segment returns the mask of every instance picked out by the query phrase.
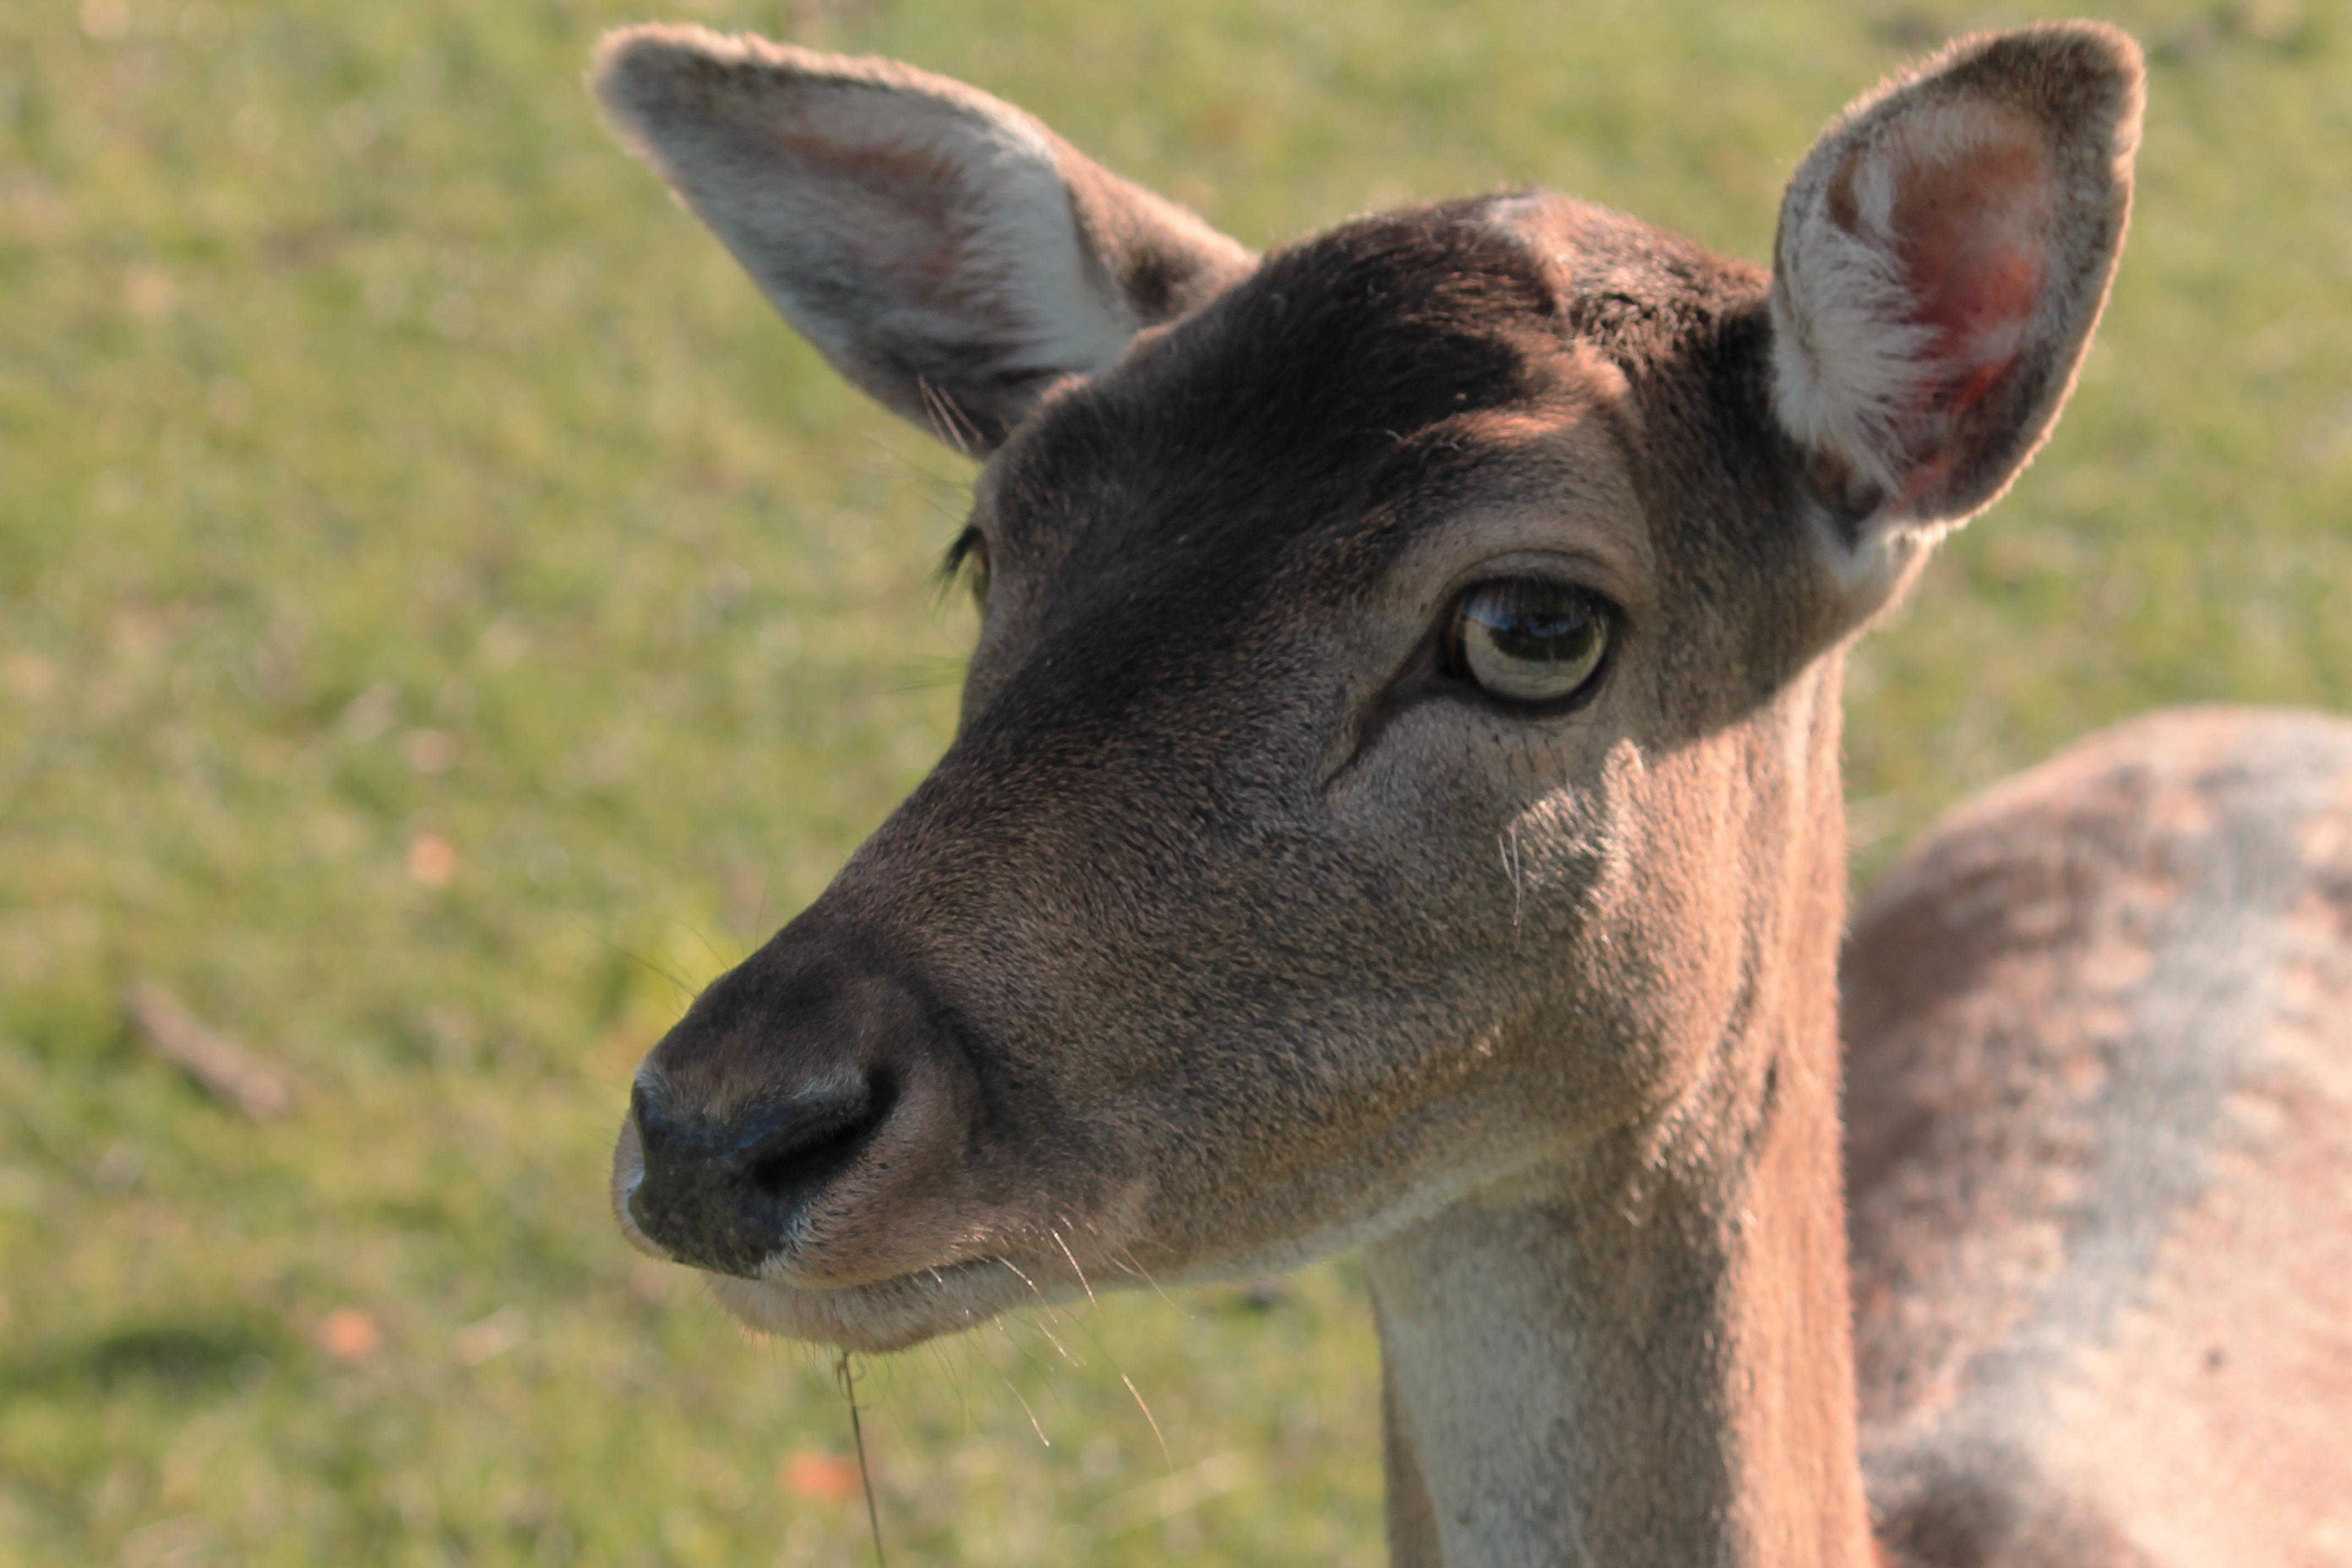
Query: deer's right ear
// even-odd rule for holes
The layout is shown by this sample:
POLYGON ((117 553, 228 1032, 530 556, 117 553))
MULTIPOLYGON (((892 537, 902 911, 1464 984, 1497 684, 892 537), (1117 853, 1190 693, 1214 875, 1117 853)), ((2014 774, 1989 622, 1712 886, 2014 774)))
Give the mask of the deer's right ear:
POLYGON ((2074 23, 1964 40, 1850 108, 1797 170, 1783 202, 1771 289, 1773 406, 1781 425, 1810 455, 1811 487, 1834 525, 1827 542, 1847 581, 1891 577, 1890 565, 1996 499, 2031 458, 2063 405, 2105 300, 2125 234, 2143 93, 2141 55, 2128 37, 2100 25, 2074 23))
POLYGON ((885 60, 845 58, 693 27, 647 26, 615 31, 601 45, 592 86, 623 135, 720 237, 779 310, 846 377, 892 409, 966 450, 992 450, 1057 380, 1107 369, 1140 329, 1183 314, 1250 268, 1252 254, 1182 209, 1107 173, 1022 111, 966 86, 885 60))

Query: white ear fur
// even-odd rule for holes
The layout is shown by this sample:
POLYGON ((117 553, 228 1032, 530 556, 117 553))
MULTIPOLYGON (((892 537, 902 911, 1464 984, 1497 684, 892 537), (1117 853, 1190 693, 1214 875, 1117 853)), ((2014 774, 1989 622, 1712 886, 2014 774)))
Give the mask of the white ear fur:
POLYGON ((823 152, 803 154, 814 163, 911 171, 929 202, 919 207, 894 188, 847 184, 824 166, 801 183, 778 180, 765 168, 750 179, 705 176, 715 224, 736 250, 766 259, 794 254, 799 267, 764 269, 759 280, 788 318, 835 353, 847 353, 847 327, 823 308, 825 289, 851 285, 856 268, 928 259, 946 231, 958 275, 933 293, 903 289, 862 324, 888 337, 933 342, 974 339, 974 327, 1002 325, 1002 333, 981 341, 991 371, 1095 374, 1117 361, 1140 324, 1137 312, 1088 265, 1051 141, 1038 123, 992 100, 968 104, 945 96, 854 90, 825 93, 823 152))
POLYGON ((2141 98, 2137 47, 2110 28, 2074 24, 1962 42, 1849 110, 1798 170, 1784 201, 1771 297, 1773 406, 1786 431, 1811 455, 1823 503, 1863 531, 1847 542, 1859 550, 1893 523, 1955 523, 1993 500, 2027 462, 2061 407, 2103 302, 2123 237, 2141 98))
POLYGON ((636 27, 610 35, 600 49, 592 85, 623 135, 726 243, 776 308, 845 375, 882 402, 961 446, 993 447, 1057 378, 1097 374, 1118 360, 1139 328, 1188 309, 1249 265, 1249 254, 1179 208, 1108 175, 1019 110, 966 86, 885 60, 844 58, 693 27, 636 27))
MULTIPOLYGON (((1794 214, 1780 256, 1788 287, 1775 294, 1774 392, 1783 423, 1802 443, 1845 458, 1866 484, 1891 497, 1906 487, 1906 425, 1943 382, 2012 360, 2025 337, 2027 299, 1999 301, 1949 331, 1926 319, 1920 292, 1904 260, 1908 237, 1896 226, 1897 202, 1906 181, 1917 182, 1926 168, 1942 172, 2016 143, 2016 130, 1967 106, 1942 104, 1925 109, 1857 153, 1847 174, 1851 228, 1826 204, 1794 214)), ((2039 273, 2038 235, 2046 216, 2047 190, 2034 184, 1999 192, 2000 206, 1981 216, 2011 254, 2039 273)))

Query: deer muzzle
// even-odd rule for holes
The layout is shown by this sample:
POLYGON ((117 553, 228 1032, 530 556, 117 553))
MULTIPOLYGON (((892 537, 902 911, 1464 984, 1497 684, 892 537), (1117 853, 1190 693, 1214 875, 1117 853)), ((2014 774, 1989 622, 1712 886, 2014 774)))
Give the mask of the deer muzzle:
POLYGON ((936 1263, 922 1214, 961 1188, 974 1096, 970 1069, 950 1029, 915 987, 877 966, 823 953, 780 954, 772 949, 719 980, 655 1049, 639 1069, 615 1162, 614 1204, 625 1231, 653 1252, 712 1273, 835 1289, 936 1263))

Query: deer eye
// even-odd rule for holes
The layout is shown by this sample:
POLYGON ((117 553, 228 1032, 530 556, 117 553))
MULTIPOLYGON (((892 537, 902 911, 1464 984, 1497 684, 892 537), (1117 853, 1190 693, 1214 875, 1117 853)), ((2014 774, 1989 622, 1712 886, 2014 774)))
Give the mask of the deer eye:
POLYGON ((1556 704, 1587 688, 1601 667, 1608 647, 1612 617, 1606 603, 1586 590, 1554 581, 1521 577, 1474 585, 1459 601, 1445 637, 1447 673, 1470 681, 1488 695, 1507 703, 1528 705, 1556 704))

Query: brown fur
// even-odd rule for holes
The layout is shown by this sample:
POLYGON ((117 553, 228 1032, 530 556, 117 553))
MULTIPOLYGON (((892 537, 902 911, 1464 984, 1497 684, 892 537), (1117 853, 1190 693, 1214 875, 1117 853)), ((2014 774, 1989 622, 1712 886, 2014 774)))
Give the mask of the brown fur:
POLYGON ((1932 834, 1857 917, 1845 963, 1857 1359, 1881 1512, 1926 1563, 2042 1561, 2012 1538, 2113 1534, 2115 1562, 2339 1564, 2352 1558, 2352 1329, 2339 1283, 2352 1275, 2352 724, 2202 710, 2115 731, 1963 810, 1932 834))
MULTIPOLYGON (((893 406, 991 452, 961 549, 984 552, 993 584, 953 747, 814 905, 700 998, 643 1066, 614 1166, 615 1213, 638 1244, 711 1271, 721 1301, 757 1326, 856 1348, 907 1345, 1023 1301, 1134 1279, 1235 1276, 1362 1244, 1383 1342, 1392 1544, 1399 1563, 1916 1564, 2209 1563, 2231 1535, 2117 1463, 2115 1423, 2165 1421, 2165 1476, 2256 1445, 2293 1457, 2263 1545, 2279 1562, 2332 1538, 2310 1403, 2252 1421, 2179 1359, 2224 1315, 2298 1289, 2319 1248, 2247 1256, 2230 1290, 2207 1289, 2198 1258, 2318 1217, 2344 1137, 2325 1001, 2345 986, 2339 820, 2305 796, 2340 784, 2339 729, 2202 719, 2127 734, 2017 787, 1939 836, 1864 916, 1847 955, 1858 1388, 1841 1188, 1838 1004, 1844 837, 1838 766, 1840 654, 1946 530, 2004 488, 2054 418, 2105 296, 2127 210, 2139 66, 2121 35, 2084 24, 1967 41, 1855 106, 1792 181, 1771 278, 1622 216, 1534 192, 1370 217, 1257 260, 979 92, 905 68, 660 28, 617 36, 598 86, 632 136, 838 366, 893 406), (1608 640, 1591 679, 1533 708, 1481 689, 1449 650, 1466 595, 1532 577, 1582 595, 1608 640)), ((2331 1305, 2244 1361, 2258 1376, 2334 1376, 2345 1315, 2331 1305)))

